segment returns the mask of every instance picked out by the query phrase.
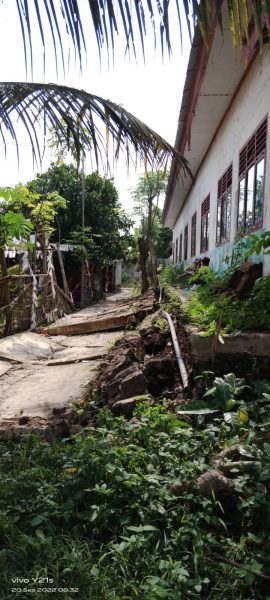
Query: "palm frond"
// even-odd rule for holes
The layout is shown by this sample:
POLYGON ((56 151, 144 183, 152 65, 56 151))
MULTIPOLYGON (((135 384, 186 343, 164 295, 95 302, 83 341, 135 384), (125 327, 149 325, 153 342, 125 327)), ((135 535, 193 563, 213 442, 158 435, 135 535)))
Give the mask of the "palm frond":
POLYGON ((0 84, 0 135, 5 144, 7 138, 11 135, 18 147, 16 127, 19 123, 23 124, 29 138, 36 163, 41 163, 42 151, 41 137, 38 133, 38 126, 43 125, 43 130, 53 128, 59 144, 65 140, 68 146, 71 141, 76 149, 88 149, 93 152, 97 163, 102 162, 104 166, 110 161, 117 160, 120 150, 124 151, 128 160, 136 155, 141 162, 147 162, 155 168, 163 168, 170 157, 174 157, 180 169, 184 171, 189 171, 186 160, 179 155, 168 142, 144 123, 126 110, 120 105, 82 90, 55 84, 49 84, 6 82, 0 84), (108 142, 109 136, 112 141, 112 153, 108 155, 108 142))
POLYGON ((247 39, 248 33, 248 24, 254 24, 260 44, 263 44, 263 33, 266 26, 269 30, 270 8, 270 0, 183 0, 87 0, 83 2, 79 0, 16 0, 17 7, 23 39, 26 65, 29 51, 31 68, 33 61, 33 26, 36 21, 42 44, 44 48, 44 58, 48 40, 45 31, 50 30, 54 47, 56 66, 58 66, 58 49, 60 51, 63 68, 65 64, 65 50, 70 41, 81 67, 83 53, 86 52, 86 40, 92 32, 95 36, 99 52, 104 46, 109 56, 114 53, 115 44, 117 39, 125 39, 126 49, 137 55, 139 45, 145 55, 145 40, 149 35, 149 30, 154 32, 154 45, 159 30, 161 47, 163 53, 165 44, 170 53, 171 47, 170 24, 177 14, 180 38, 182 39, 182 26, 186 23, 190 33, 190 21, 195 18, 199 24, 204 38, 206 42, 212 25, 215 19, 222 30, 223 22, 223 7, 227 6, 234 45, 241 45, 243 38, 247 39))
POLYGON ((45 34, 50 29, 54 48, 56 67, 58 68, 58 55, 57 48, 60 52, 63 68, 65 68, 65 50, 70 44, 74 50, 80 66, 82 66, 82 57, 86 49, 86 38, 94 34, 99 52, 105 47, 108 55, 114 54, 114 49, 117 39, 125 40, 126 50, 138 55, 138 44, 145 55, 145 40, 151 30, 154 34, 153 38, 156 45, 157 32, 159 29, 162 53, 164 49, 164 37, 169 52, 171 48, 170 27, 172 8, 176 7, 179 23, 179 34, 182 39, 181 13, 180 8, 182 3, 187 20, 190 15, 191 9, 189 0, 122 0, 57 0, 16 0, 24 46, 25 63, 27 68, 30 55, 30 67, 33 68, 33 30, 38 30, 44 51, 44 61, 46 56, 46 50, 49 40, 45 34))

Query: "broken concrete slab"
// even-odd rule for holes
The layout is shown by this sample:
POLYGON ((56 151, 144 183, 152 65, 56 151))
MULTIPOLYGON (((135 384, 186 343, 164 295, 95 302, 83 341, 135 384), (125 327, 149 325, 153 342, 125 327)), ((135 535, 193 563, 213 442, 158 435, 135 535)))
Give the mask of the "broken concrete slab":
MULTIPOLYGON (((110 348, 122 335, 122 329, 115 331, 111 330, 66 337, 61 330, 62 335, 52 337, 40 335, 35 332, 25 332, 11 336, 0 341, 0 350, 6 359, 0 362, 3 374, 0 378, 0 419, 16 420, 16 427, 26 424, 15 418, 22 412, 31 418, 31 422, 36 419, 50 419, 54 407, 60 404, 66 405, 73 401, 79 401, 83 398, 89 382, 96 378, 96 372, 102 357, 109 352, 110 348)), ((108 301, 103 301, 86 309, 86 313, 83 318, 95 320, 95 316, 98 312, 105 319, 108 315, 108 301)), ((117 317, 119 313, 119 304, 123 294, 118 294, 113 312, 117 317)), ((57 322, 68 324, 72 322, 67 317, 57 322)), ((76 323, 82 319, 81 311, 76 314, 76 323)), ((48 430, 48 437, 53 439, 55 433, 48 430)), ((129 309, 129 305, 125 310, 125 314, 129 309)))
POLYGON ((29 416, 40 416, 47 417, 51 415, 53 407, 63 403, 67 404, 73 401, 77 401, 84 396, 84 387, 90 381, 94 379, 98 363, 92 363, 82 362, 71 365, 54 366, 50 367, 50 377, 46 365, 31 367, 28 374, 14 381, 10 375, 3 385, 1 377, 0 388, 0 417, 10 418, 20 414, 22 412, 29 416))
POLYGON ((50 366, 70 364, 77 362, 86 361, 90 361, 95 360, 104 356, 107 352, 105 348, 92 348, 94 349, 86 348, 79 348, 67 348, 64 350, 57 353, 52 359, 47 362, 47 365, 50 366))
POLYGON ((80 322, 63 325, 45 327, 37 329, 37 332, 44 335, 54 336, 59 335, 68 335, 85 334, 93 332, 105 331, 122 328, 127 326, 131 322, 132 316, 131 314, 121 315, 121 314, 113 317, 105 318, 101 319, 80 321, 80 322))
POLYGON ((155 297, 153 292, 149 291, 141 298, 135 302, 133 300, 128 304, 117 306, 112 310, 108 311, 108 303, 104 301, 97 304, 72 315, 70 315, 52 325, 45 327, 41 327, 36 330, 40 334, 53 336, 58 335, 70 335, 83 334, 101 331, 107 331, 122 328, 141 320, 150 313, 152 313, 156 305, 155 297))
POLYGON ((31 361, 34 359, 38 359, 49 358, 52 354, 52 349, 50 341, 43 336, 33 332, 27 331, 4 338, 0 340, 0 355, 6 357, 5 360, 8 360, 22 363, 26 361, 31 361))
MULTIPOLYGON (((224 343, 217 341, 215 348, 215 354, 226 355, 236 354, 239 355, 245 355, 257 357, 266 357, 270 358, 270 333, 240 333, 236 335, 226 334, 222 336, 224 343)), ((197 363, 205 363, 212 359, 213 349, 213 337, 202 337, 199 329, 187 325, 185 328, 187 333, 193 360, 197 363)))
POLYGON ((8 363, 5 361, 0 360, 0 377, 7 373, 11 368, 12 370, 12 364, 8 363))
POLYGON ((4 352, 1 352, 0 356, 0 360, 5 363, 8 362, 12 364, 23 364, 24 362, 25 361, 18 357, 17 357, 14 355, 8 354, 4 352))

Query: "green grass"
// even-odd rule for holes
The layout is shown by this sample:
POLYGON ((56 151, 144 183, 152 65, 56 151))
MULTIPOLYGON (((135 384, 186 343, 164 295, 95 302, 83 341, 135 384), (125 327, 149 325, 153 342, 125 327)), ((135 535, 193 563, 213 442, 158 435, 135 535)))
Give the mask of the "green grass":
MULTIPOLYGON (((29 437, 19 443, 1 443, 0 476, 1 491, 0 508, 0 544, 1 598, 34 598, 38 600, 49 598, 92 600, 184 600, 188 598, 221 600, 267 600, 270 596, 266 582, 257 573, 268 573, 270 511, 269 506, 270 444, 261 434, 270 427, 266 424, 269 399, 264 398, 257 411, 252 400, 245 400, 251 407, 249 421, 227 423, 221 414, 210 421, 202 415, 194 418, 192 426, 178 420, 170 413, 165 405, 150 407, 144 401, 137 409, 139 423, 127 423, 122 418, 114 419, 109 411, 101 410, 97 429, 86 430, 84 435, 51 444, 29 437), (210 466, 213 454, 244 435, 246 447, 263 458, 260 476, 236 474, 241 493, 231 507, 222 506, 214 497, 206 498, 187 491, 180 499, 172 495, 170 488, 174 480, 194 480, 210 466), (46 587, 70 590, 54 592, 12 592, 12 588, 30 588, 11 581, 16 578, 46 577, 54 582, 46 587), (215 559, 215 552, 244 566, 240 568, 215 559)), ((264 392, 260 388, 256 393, 258 399, 264 392)))

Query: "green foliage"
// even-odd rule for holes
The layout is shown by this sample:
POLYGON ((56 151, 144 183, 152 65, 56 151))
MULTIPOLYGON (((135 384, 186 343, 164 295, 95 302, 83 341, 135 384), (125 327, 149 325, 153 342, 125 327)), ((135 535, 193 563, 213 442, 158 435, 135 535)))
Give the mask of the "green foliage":
POLYGON ((172 250, 172 230, 166 227, 162 227, 161 222, 161 210, 160 212, 160 218, 159 227, 155 241, 155 253, 158 258, 169 258, 171 254, 172 250))
POLYGON ((173 314, 176 313, 179 317, 180 312, 182 312, 182 304, 180 298, 180 297, 177 291, 174 287, 168 285, 166 286, 165 287, 165 293, 166 301, 162 306, 164 310, 170 312, 168 313, 173 314))
POLYGON ((250 234, 249 238, 251 243, 249 248, 246 252, 246 257, 248 257, 254 253, 258 255, 262 252, 269 255, 270 253, 270 231, 265 231, 265 232, 258 234, 250 234))
POLYGON ((165 331, 167 327, 167 321, 164 319, 160 317, 155 319, 154 324, 155 329, 161 332, 165 331))
MULTIPOLYGON (((211 409, 214 394, 223 386, 226 396, 232 394, 237 401, 245 400, 250 420, 239 420, 236 425, 215 414, 208 415, 208 422, 201 421, 192 426, 169 412, 166 403, 152 407, 145 401, 137 405, 134 422, 128 423, 122 418, 115 419, 108 410, 102 409, 98 416, 98 428, 87 428, 83 434, 52 444, 28 436, 18 444, 1 442, 0 477, 1 488, 0 513, 0 528, 1 546, 0 559, 2 594, 8 600, 12 598, 11 577, 49 577, 53 579, 53 587, 78 588, 80 599, 106 600, 115 598, 133 600, 200 598, 222 600, 255 598, 265 600, 265 582, 257 576, 264 570, 269 552, 269 513, 270 448, 264 437, 269 413, 270 385, 266 382, 258 382, 252 391, 231 374, 222 381, 215 380, 215 390, 205 397, 211 409), (237 504, 227 512, 213 497, 204 498, 187 491, 181 499, 175 498, 169 489, 174 480, 194 481, 199 475, 211 467, 212 456, 234 441, 243 435, 243 452, 259 458, 261 465, 260 473, 235 474, 238 496, 237 504), (227 563, 212 560, 216 552, 244 566, 240 569, 227 563)), ((71 598, 74 594, 68 593, 62 598, 71 598)), ((37 592, 36 597, 41 600, 42 594, 37 592)))
POLYGON ((5 198, 4 209, 7 210, 11 209, 18 212, 18 215, 23 214, 25 218, 29 217, 34 225, 37 234, 45 234, 49 235, 53 232, 54 228, 55 219, 60 209, 64 210, 66 207, 66 200, 57 192, 43 191, 40 193, 34 193, 27 187, 19 184, 12 188, 0 188, 0 194, 5 198))
MULTIPOLYGON (((130 233, 132 222, 120 205, 117 192, 112 180, 101 176, 96 172, 84 176, 72 165, 56 165, 52 164, 46 173, 40 174, 27 185, 33 193, 40 193, 45 189, 52 193, 56 193, 64 197, 67 203, 67 208, 59 210, 57 218, 62 240, 70 241, 79 245, 83 243, 88 250, 90 260, 101 267, 111 264, 112 260, 124 258, 129 255, 130 249, 134 243, 133 238, 130 233), (84 209, 85 229, 82 233, 82 195, 84 195, 84 209)), ((59 232, 52 237, 52 241, 57 241, 59 232)))
POLYGON ((250 294, 244 298, 240 299, 235 294, 227 295, 223 292, 217 292, 217 285, 219 289, 226 286, 226 280, 221 281, 214 277, 205 285, 199 286, 190 296, 188 301, 183 307, 183 311, 188 315, 192 322, 208 335, 214 335, 221 332, 230 333, 244 331, 270 331, 270 277, 265 277, 257 280, 250 294))
POLYGON ((78 141, 69 135, 68 126, 62 118, 61 123, 61 129, 59 130, 54 127, 49 128, 51 136, 48 142, 48 147, 52 149, 55 155, 57 164, 60 165, 64 163, 70 153, 75 162, 77 170, 79 168, 82 161, 82 164, 86 156, 86 147, 87 150, 91 149, 93 136, 90 134, 89 130, 84 127, 78 129, 78 141))
POLYGON ((210 267, 206 266, 202 266, 195 272, 193 276, 191 276, 189 280, 189 284, 200 283, 205 284, 209 284, 215 280, 216 276, 214 272, 212 271, 210 267))
POLYGON ((140 176, 138 182, 136 186, 132 192, 132 197, 135 203, 134 209, 134 213, 142 219, 146 214, 149 202, 150 201, 156 200, 156 204, 158 207, 158 202, 161 195, 165 193, 168 179, 168 175, 163 171, 148 171, 140 176))
POLYGON ((240 429, 250 421, 251 426, 262 428, 270 425, 269 419, 270 399, 270 385, 268 381, 264 380, 259 380, 251 386, 246 384, 244 378, 237 378, 234 373, 230 373, 221 377, 215 377, 212 386, 207 389, 203 396, 204 401, 210 402, 211 408, 219 410, 223 412, 223 416, 225 421, 234 427, 239 427, 240 429))
POLYGON ((158 276, 161 287, 165 287, 168 285, 172 286, 176 286, 178 282, 178 278, 184 271, 184 267, 183 263, 179 263, 181 264, 174 264, 176 265, 171 264, 166 266, 159 269, 158 276))
POLYGON ((0 246, 3 247, 6 245, 13 244, 13 238, 16 238, 18 240, 27 238, 33 229, 33 226, 29 219, 26 219, 23 214, 19 213, 10 210, 6 210, 8 211, 0 215, 0 246))
POLYGON ((140 217, 140 224, 137 229, 136 234, 136 238, 138 242, 140 268, 142 272, 142 292, 146 291, 148 286, 147 273, 147 259, 151 254, 151 266, 150 270, 152 279, 152 283, 156 286, 157 282, 156 263, 155 257, 169 256, 170 252, 172 234, 170 230, 162 231, 161 221, 162 217, 162 212, 159 207, 160 196, 165 194, 167 183, 167 174, 163 171, 149 171, 140 177, 136 186, 132 192, 132 197, 135 204, 133 214, 140 217))

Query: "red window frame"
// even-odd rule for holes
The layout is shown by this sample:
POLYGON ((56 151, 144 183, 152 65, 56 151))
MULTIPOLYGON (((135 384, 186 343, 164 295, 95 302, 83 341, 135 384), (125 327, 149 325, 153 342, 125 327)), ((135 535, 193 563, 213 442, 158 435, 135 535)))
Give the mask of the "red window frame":
POLYGON ((177 264, 178 260, 178 238, 176 238, 175 247, 175 261, 177 264))
POLYGON ((191 257, 195 256, 196 252, 196 228, 197 216, 197 212, 195 212, 192 217, 191 222, 191 257))
POLYGON ((184 232, 184 260, 187 260, 188 252, 188 223, 185 227, 184 232))
POLYGON ((260 228, 263 224, 263 212, 264 190, 266 156, 267 134, 267 129, 268 125, 266 117, 241 150, 239 154, 239 177, 238 200, 237 225, 237 230, 246 233, 260 228))
POLYGON ((231 218, 231 209, 232 187, 232 163, 227 169, 223 175, 218 182, 217 212, 216 231, 216 245, 220 245, 230 240, 231 218))
POLYGON ((183 259, 183 236, 182 231, 179 237, 179 261, 180 263, 183 259))
POLYGON ((201 208, 201 239, 200 248, 201 252, 205 252, 208 251, 209 245, 209 225, 210 203, 210 194, 209 194, 202 203, 201 208))

